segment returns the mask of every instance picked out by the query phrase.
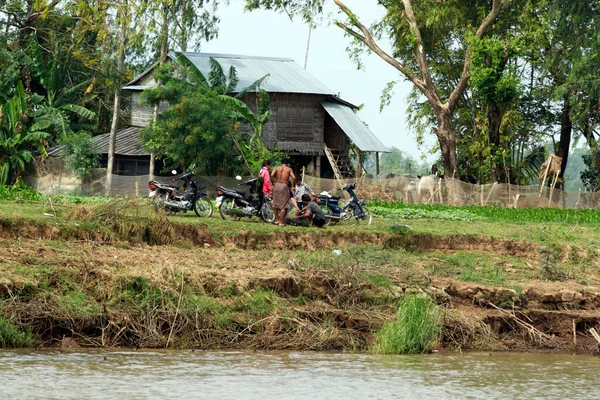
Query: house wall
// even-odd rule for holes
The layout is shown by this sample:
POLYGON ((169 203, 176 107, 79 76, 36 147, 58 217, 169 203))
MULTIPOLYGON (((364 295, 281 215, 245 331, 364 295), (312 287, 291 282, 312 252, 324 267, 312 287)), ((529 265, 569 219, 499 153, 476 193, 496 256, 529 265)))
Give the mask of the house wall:
MULTIPOLYGON (((325 124, 327 114, 320 103, 327 100, 327 96, 312 94, 270 93, 270 110, 273 116, 271 120, 263 127, 263 141, 268 148, 276 148, 290 155, 323 155, 323 145, 327 137, 328 146, 338 149, 343 149, 347 147, 344 134, 335 123, 325 124)), ((140 104, 140 92, 132 92, 132 125, 143 127, 151 123, 153 116, 153 110, 147 106, 140 104)), ((249 93, 242 99, 255 113, 257 110, 257 97, 255 93, 249 93)), ((250 127, 242 124, 238 129, 244 131, 249 131, 250 127)), ((167 105, 161 106, 161 111, 169 107, 167 105)))
MULTIPOLYGON (((273 115, 272 119, 264 126, 263 135, 263 140, 266 146, 270 148, 276 147, 289 154, 317 155, 322 153, 324 138, 324 109, 319 103, 327 98, 321 95, 284 93, 270 93, 270 109, 273 115)), ((256 112, 256 94, 250 93, 244 98, 244 102, 256 112)))
MULTIPOLYGON (((145 127, 149 125, 152 121, 154 112, 153 108, 141 103, 141 91, 132 91, 131 106, 131 125, 141 127, 145 127)), ((165 103, 160 105, 159 112, 161 112, 169 108, 169 105, 165 103)))

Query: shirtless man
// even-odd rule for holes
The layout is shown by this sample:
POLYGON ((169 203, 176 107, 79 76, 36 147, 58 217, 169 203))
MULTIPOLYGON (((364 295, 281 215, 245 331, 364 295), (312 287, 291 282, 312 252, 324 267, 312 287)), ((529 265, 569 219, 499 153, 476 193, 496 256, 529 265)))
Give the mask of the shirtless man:
POLYGON ((271 174, 271 181, 274 185, 272 190, 273 196, 273 202, 275 214, 275 224, 280 225, 285 225, 285 219, 288 210, 290 198, 290 191, 288 186, 290 177, 295 181, 296 178, 292 170, 288 165, 290 160, 285 156, 280 163, 282 164, 274 169, 271 174))

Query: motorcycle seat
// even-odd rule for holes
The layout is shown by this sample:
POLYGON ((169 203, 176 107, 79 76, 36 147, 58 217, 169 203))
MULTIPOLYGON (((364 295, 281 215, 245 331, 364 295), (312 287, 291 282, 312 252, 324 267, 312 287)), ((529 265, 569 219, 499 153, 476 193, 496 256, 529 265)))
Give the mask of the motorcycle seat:
POLYGON ((328 196, 322 195, 318 195, 317 197, 318 199, 322 199, 331 201, 335 201, 340 199, 341 198, 340 196, 332 195, 328 196))
POLYGON ((170 183, 168 183, 156 181, 157 184, 163 186, 169 187, 177 189, 180 187, 175 185, 174 185, 170 183))

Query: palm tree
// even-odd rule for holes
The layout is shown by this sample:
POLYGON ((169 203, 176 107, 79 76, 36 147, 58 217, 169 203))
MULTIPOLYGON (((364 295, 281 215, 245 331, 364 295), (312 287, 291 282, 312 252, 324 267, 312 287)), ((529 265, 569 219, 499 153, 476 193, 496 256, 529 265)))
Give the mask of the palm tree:
POLYGON ((0 184, 4 184, 16 182, 20 178, 22 173, 25 169, 25 165, 33 160, 33 155, 32 150, 37 149, 43 156, 47 156, 44 145, 46 140, 50 135, 46 132, 42 131, 42 125, 36 123, 32 126, 28 126, 28 110, 27 99, 22 82, 18 81, 15 93, 6 103, 0 106, 0 184))

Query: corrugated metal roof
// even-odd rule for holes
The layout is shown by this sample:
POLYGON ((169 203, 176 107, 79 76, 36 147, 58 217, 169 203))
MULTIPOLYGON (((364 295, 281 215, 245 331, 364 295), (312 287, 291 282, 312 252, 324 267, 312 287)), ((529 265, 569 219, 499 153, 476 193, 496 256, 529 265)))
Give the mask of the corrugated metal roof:
POLYGON ((390 151, 385 145, 384 146, 351 108, 343 104, 331 102, 321 102, 321 104, 330 116, 331 116, 344 132, 361 151, 386 152, 390 151))
MULTIPOLYGON (((239 81, 237 88, 240 90, 250 85, 267 74, 270 75, 260 87, 270 93, 293 93, 333 95, 336 93, 320 82, 297 64, 294 60, 285 58, 263 57, 253 56, 204 53, 182 52, 206 77, 211 70, 209 59, 214 58, 222 67, 226 75, 231 66, 235 66, 239 81)), ((138 90, 143 90, 142 86, 135 84, 150 72, 151 68, 126 85, 123 89, 138 90)), ((172 52, 169 56, 176 61, 176 55, 172 52)))
MULTIPOLYGON (((130 156, 149 156, 149 153, 144 150, 142 146, 142 142, 139 135, 140 127, 128 127, 118 131, 116 135, 116 145, 115 154, 130 156)), ((92 138, 93 146, 94 150, 99 153, 102 154, 108 153, 109 141, 110 134, 107 133, 96 136, 92 138)), ((65 148, 64 144, 52 147, 47 150, 48 156, 62 156, 65 148)))

